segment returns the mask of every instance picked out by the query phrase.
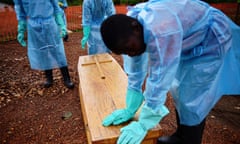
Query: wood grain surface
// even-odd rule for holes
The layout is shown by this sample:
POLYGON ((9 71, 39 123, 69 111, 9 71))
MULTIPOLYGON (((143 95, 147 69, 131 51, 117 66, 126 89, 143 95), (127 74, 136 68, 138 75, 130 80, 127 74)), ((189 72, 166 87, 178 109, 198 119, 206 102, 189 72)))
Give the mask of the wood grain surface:
MULTIPOLYGON (((125 97, 127 86, 127 76, 121 67, 117 62, 111 55, 106 53, 107 54, 88 55, 79 57, 78 67, 79 81, 79 89, 80 103, 82 110, 87 135, 89 144, 115 144, 120 133, 120 128, 121 128, 129 123, 127 123, 117 126, 112 126, 106 127, 102 126, 102 120, 116 109, 125 108, 125 97), (102 76, 103 74, 105 78, 103 80, 102 76), (96 58, 98 62, 96 64, 96 58)), ((157 126, 156 128, 148 132, 143 144, 155 144, 157 138, 162 135, 161 127, 157 126)), ((137 119, 137 116, 134 118, 137 119)))

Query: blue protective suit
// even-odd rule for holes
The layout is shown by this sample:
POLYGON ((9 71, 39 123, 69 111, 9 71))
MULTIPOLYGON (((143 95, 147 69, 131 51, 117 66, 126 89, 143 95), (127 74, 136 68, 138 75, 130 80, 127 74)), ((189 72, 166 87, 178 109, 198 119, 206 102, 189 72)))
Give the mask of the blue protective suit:
POLYGON ((82 26, 90 26, 90 30, 91 30, 88 41, 88 54, 93 54, 109 52, 109 49, 107 48, 102 40, 100 32, 100 26, 103 21, 105 18, 114 14, 115 14, 115 8, 112 0, 84 0, 83 2, 83 6, 82 11, 83 9, 82 20, 82 26))
POLYGON ((60 7, 58 5, 58 0, 14 0, 14 4, 17 17, 17 20, 22 20, 27 21, 28 52, 28 56, 30 63, 31 69, 44 70, 62 67, 67 66, 67 63, 63 44, 59 28, 55 20, 55 15, 61 13, 60 7))
POLYGON ((144 40, 147 46, 145 53, 139 56, 131 57, 124 55, 124 68, 128 75, 128 88, 137 90, 141 90, 144 81, 146 76, 146 86, 144 94, 146 105, 154 110, 158 111, 165 102, 167 92, 170 91, 174 99, 175 103, 180 119, 180 123, 186 125, 190 126, 198 124, 204 119, 223 94, 240 94, 240 28, 236 25, 226 16, 220 11, 199 0, 175 0, 173 3, 172 0, 150 0, 145 3, 141 3, 129 8, 127 15, 137 19, 143 25, 144 31, 144 40))

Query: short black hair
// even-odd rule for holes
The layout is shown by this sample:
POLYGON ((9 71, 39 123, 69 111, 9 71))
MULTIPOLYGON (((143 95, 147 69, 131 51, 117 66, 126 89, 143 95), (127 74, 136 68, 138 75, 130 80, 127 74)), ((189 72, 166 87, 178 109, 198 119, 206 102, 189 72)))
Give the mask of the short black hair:
POLYGON ((102 38, 105 44, 111 51, 115 53, 119 53, 120 52, 121 44, 123 44, 124 40, 125 40, 132 34, 133 34, 134 29, 132 23, 136 21, 137 23, 137 20, 124 14, 116 14, 114 15, 113 15, 104 20, 101 26, 100 30, 102 38))

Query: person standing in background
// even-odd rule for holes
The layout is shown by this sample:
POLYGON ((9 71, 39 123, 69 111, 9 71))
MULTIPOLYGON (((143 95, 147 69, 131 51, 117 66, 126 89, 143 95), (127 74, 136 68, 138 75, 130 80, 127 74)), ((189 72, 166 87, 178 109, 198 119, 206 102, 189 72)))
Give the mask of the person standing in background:
POLYGON ((42 0, 14 0, 14 6, 18 22, 18 32, 17 39, 20 44, 24 47, 28 46, 28 56, 31 68, 37 70, 41 70, 45 71, 46 78, 46 82, 44 83, 44 87, 47 88, 51 87, 53 84, 53 79, 52 70, 55 68, 60 68, 64 81, 64 85, 68 88, 74 88, 74 84, 71 82, 69 74, 67 60, 65 54, 64 47, 62 39, 66 34, 66 26, 63 21, 60 8, 57 0, 52 0, 48 1, 42 0), (27 45, 24 39, 24 35, 27 30, 27 39, 28 37, 27 45), (61 32, 58 30, 60 26, 61 32))
POLYGON ((88 54, 93 54, 109 52, 109 50, 105 45, 102 40, 100 32, 100 26, 103 20, 108 17, 116 13, 113 1, 111 0, 85 0, 83 1, 82 14, 82 21, 83 33, 83 37, 81 40, 81 45, 82 49, 85 49, 86 42, 88 46, 88 54))
MULTIPOLYGON (((66 26, 67 29, 67 20, 65 12, 66 8, 67 10, 68 5, 66 0, 58 0, 58 3, 61 9, 62 15, 64 22, 64 23, 66 26)), ((68 40, 68 33, 66 33, 66 35, 63 39, 66 43, 68 40)))

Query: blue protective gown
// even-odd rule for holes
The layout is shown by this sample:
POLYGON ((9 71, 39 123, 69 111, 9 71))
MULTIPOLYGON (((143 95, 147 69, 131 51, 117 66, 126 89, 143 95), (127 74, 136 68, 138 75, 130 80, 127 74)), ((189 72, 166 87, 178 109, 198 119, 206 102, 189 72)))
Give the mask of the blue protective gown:
POLYGON ((115 8, 112 0, 84 0, 82 10, 83 8, 82 21, 82 26, 90 26, 91 31, 90 34, 88 41, 88 54, 93 54, 109 52, 109 49, 107 48, 102 40, 100 32, 100 28, 101 24, 105 18, 114 14, 115 14, 115 8))
POLYGON ((127 15, 137 19, 144 26, 144 40, 147 46, 146 52, 140 56, 130 57, 124 55, 124 68, 128 75, 128 87, 137 90, 141 91, 142 85, 146 76, 146 85, 144 94, 146 105, 154 110, 159 111, 161 106, 165 104, 167 91, 170 91, 174 99, 175 103, 180 119, 181 124, 192 126, 200 123, 207 115, 223 94, 240 94, 240 28, 236 25, 226 16, 220 11, 199 0, 168 0, 149 0, 148 2, 139 4, 129 8, 127 15))
POLYGON ((28 52, 28 56, 30 63, 31 69, 44 70, 50 69, 67 66, 67 63, 63 44, 59 28, 55 20, 55 15, 61 13, 60 7, 58 5, 58 0, 14 0, 15 5, 15 9, 17 17, 17 20, 23 20, 27 21, 28 52))

